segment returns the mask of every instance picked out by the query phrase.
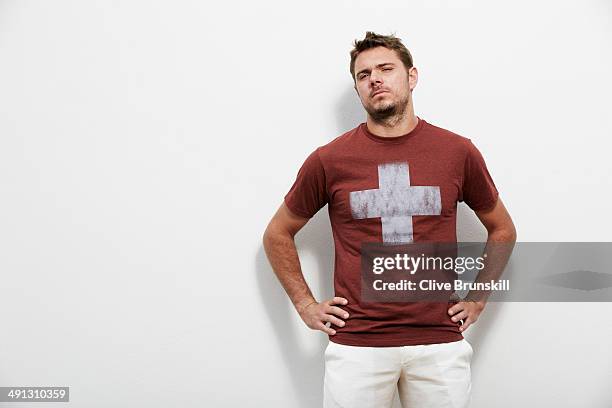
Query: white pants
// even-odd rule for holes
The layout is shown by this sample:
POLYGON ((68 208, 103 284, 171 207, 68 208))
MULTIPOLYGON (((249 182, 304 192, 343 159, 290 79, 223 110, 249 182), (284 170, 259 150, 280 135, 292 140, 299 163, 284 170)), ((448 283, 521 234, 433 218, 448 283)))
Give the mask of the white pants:
POLYGON ((372 347, 348 346, 330 342, 325 351, 324 408, 391 408, 397 390, 403 408, 467 408, 469 403, 471 390, 471 371, 470 366, 473 350, 466 339, 454 342, 411 346, 389 347, 372 347))

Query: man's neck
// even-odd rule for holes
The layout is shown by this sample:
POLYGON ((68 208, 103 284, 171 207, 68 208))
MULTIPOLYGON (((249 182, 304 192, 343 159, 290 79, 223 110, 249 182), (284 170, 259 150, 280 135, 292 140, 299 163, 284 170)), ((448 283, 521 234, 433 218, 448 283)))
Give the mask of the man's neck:
POLYGON ((412 111, 407 114, 393 120, 382 123, 373 121, 369 115, 368 115, 366 123, 369 131, 377 136, 386 137, 396 137, 404 135, 412 131, 418 125, 418 119, 412 111))

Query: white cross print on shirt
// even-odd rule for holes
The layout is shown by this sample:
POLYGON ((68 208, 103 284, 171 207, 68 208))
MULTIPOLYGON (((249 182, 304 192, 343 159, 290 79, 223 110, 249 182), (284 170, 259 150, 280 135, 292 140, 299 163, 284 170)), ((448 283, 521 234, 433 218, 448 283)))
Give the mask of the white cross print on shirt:
POLYGON ((407 161, 398 163, 387 163, 378 165, 379 188, 350 192, 350 205, 353 219, 361 219, 381 217, 383 242, 388 243, 408 243, 413 241, 413 230, 412 215, 441 215, 441 199, 439 186, 410 186, 409 167, 407 161))

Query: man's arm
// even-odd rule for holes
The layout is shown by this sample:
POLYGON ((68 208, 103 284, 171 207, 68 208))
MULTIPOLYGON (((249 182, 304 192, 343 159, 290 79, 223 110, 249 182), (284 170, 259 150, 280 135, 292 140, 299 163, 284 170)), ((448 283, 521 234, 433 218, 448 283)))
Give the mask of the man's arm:
POLYGON ((498 199, 497 202, 493 208, 488 210, 475 212, 477 216, 488 231, 488 237, 487 242, 503 242, 514 243, 516 240, 516 230, 514 224, 501 199, 498 199))
MULTIPOLYGON (((486 247, 485 251, 489 256, 487 260, 487 267, 484 271, 488 271, 490 275, 496 276, 501 273, 507 262, 511 254, 513 246, 516 241, 516 230, 513 222, 502 201, 499 198, 493 208, 482 211, 475 211, 477 216, 487 230, 488 234, 486 247)), ((482 294, 475 291, 468 294, 468 298, 474 298, 478 300, 471 302, 458 302, 447 311, 454 321, 464 320, 459 330, 464 331, 473 323, 476 322, 486 303, 487 294, 482 294)), ((479 274, 477 281, 483 280, 487 280, 486 277, 479 274)))
POLYGON ((300 316, 311 329, 323 331, 331 335, 335 334, 335 330, 327 327, 325 323, 330 322, 337 326, 342 327, 346 323, 337 317, 348 318, 348 313, 335 305, 346 305, 349 301, 340 297, 335 297, 331 300, 320 303, 316 301, 308 285, 305 280, 302 272, 294 238, 298 231, 307 223, 309 219, 293 214, 284 202, 269 223, 263 236, 263 245, 269 261, 275 273, 294 305, 300 316))

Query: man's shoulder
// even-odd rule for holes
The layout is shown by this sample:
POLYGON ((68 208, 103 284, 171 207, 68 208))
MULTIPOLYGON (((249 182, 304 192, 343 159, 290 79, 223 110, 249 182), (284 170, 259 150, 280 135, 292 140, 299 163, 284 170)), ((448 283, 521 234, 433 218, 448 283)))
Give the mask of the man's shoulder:
POLYGON ((357 126, 341 134, 325 144, 319 146, 316 150, 318 156, 323 163, 330 163, 336 160, 340 160, 348 155, 355 154, 355 150, 359 150, 358 146, 359 132, 359 124, 357 126))
POLYGON ((464 136, 460 134, 442 127, 433 124, 429 122, 426 122, 426 127, 427 131, 431 134, 438 140, 445 143, 451 144, 455 146, 464 148, 468 146, 471 141, 470 138, 464 136))
POLYGON ((344 147, 353 143, 357 137, 358 130, 361 124, 341 134, 333 139, 329 142, 319 147, 320 151, 328 153, 343 149, 344 147))

